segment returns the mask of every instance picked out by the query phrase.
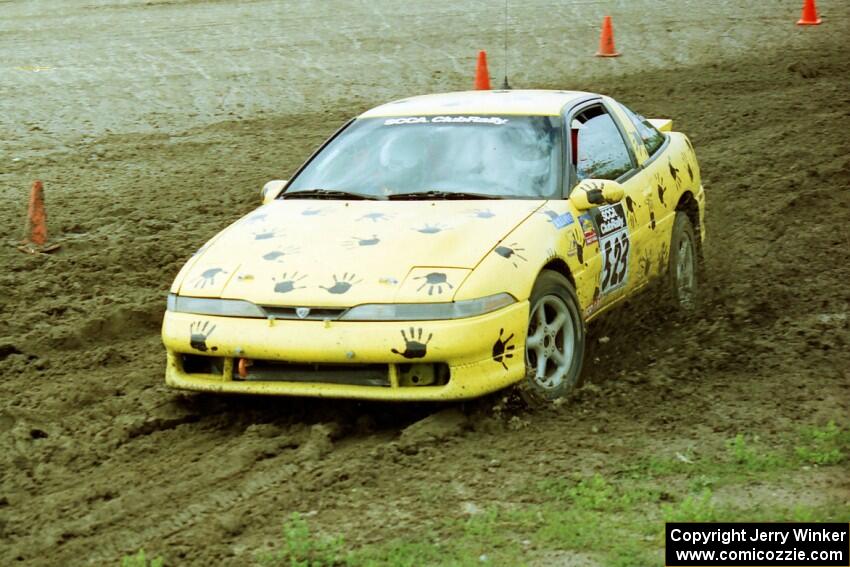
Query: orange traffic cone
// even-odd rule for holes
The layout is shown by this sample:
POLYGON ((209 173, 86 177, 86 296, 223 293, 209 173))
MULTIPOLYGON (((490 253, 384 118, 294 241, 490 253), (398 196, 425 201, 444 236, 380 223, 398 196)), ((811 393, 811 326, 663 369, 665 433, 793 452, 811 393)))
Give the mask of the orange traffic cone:
POLYGON ((612 21, 611 16, 604 16, 600 38, 599 49, 595 56, 604 57, 616 57, 620 55, 620 53, 616 51, 614 40, 612 21))
POLYGON ((818 17, 815 0, 805 0, 804 3, 801 19, 797 21, 797 25, 818 25, 823 21, 818 17))
POLYGON ((44 204, 44 197, 43 184, 39 179, 33 182, 31 190, 28 209, 28 215, 25 228, 25 238, 20 249, 23 251, 31 253, 43 253, 50 252, 59 248, 59 244, 47 245, 47 237, 46 214, 44 204))
POLYGON ((480 50, 478 56, 476 73, 474 86, 475 90, 490 90, 490 79, 487 64, 486 51, 480 50))

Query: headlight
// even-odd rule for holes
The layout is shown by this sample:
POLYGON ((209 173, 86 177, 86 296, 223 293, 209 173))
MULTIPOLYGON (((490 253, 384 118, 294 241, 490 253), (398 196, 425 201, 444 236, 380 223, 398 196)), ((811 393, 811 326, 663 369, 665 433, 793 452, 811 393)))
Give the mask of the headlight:
POLYGON ((238 300, 185 297, 169 293, 167 300, 167 310, 174 312, 191 313, 196 314, 222 316, 266 318, 266 314, 263 309, 256 305, 247 301, 238 300))
POLYGON ((509 293, 502 293, 478 299, 444 303, 402 304, 367 304, 353 307, 347 311, 339 318, 343 321, 414 321, 455 319, 482 315, 510 305, 517 301, 509 293))

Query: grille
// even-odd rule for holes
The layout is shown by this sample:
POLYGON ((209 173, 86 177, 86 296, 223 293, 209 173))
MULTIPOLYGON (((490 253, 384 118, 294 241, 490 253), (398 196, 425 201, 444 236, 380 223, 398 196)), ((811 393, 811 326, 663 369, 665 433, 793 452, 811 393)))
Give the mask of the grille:
POLYGON ((278 361, 258 360, 253 360, 251 365, 247 369, 247 374, 244 378, 234 372, 233 380, 252 381, 282 381, 289 382, 322 383, 390 387, 389 364, 361 364, 355 365, 292 363, 278 361))
POLYGON ((298 316, 296 307, 285 307, 261 306, 265 312, 267 317, 273 317, 277 319, 312 320, 323 320, 327 319, 336 320, 348 309, 342 308, 310 308, 309 314, 303 318, 298 316))

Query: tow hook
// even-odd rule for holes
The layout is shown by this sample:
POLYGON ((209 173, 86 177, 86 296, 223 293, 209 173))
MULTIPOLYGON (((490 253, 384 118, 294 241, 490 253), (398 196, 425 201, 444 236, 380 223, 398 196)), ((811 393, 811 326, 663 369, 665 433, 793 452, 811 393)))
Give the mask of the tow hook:
POLYGON ((247 378, 248 374, 248 369, 254 362, 250 360, 245 358, 239 358, 237 366, 238 375, 242 378, 247 378))

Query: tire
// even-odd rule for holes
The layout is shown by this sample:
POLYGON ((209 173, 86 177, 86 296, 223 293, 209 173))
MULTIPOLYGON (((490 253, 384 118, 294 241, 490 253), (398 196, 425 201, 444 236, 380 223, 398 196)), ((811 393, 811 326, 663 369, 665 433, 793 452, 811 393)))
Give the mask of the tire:
POLYGON ((675 309, 687 313, 692 312, 697 308, 699 297, 699 270, 700 266, 699 249, 693 225, 687 215, 679 210, 675 217, 671 239, 666 280, 667 293, 675 309))
POLYGON ((586 330, 579 303, 573 286, 566 278, 557 272, 545 270, 539 276, 533 288, 530 299, 529 329, 526 340, 526 376, 521 385, 520 392, 527 402, 533 405, 548 403, 565 398, 579 386, 585 350, 586 330), (561 316, 565 319, 556 327, 561 316), (556 354, 560 354, 560 363, 556 354))

